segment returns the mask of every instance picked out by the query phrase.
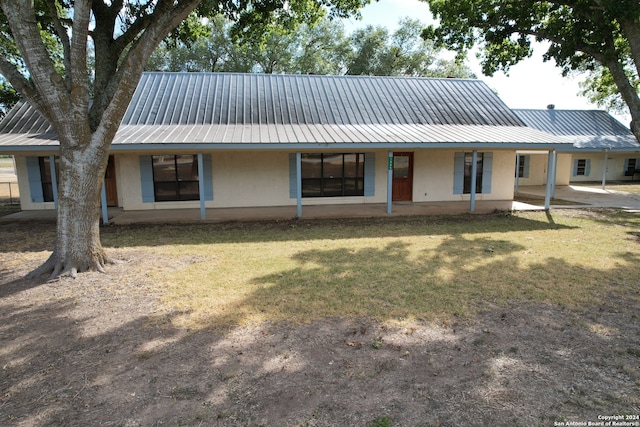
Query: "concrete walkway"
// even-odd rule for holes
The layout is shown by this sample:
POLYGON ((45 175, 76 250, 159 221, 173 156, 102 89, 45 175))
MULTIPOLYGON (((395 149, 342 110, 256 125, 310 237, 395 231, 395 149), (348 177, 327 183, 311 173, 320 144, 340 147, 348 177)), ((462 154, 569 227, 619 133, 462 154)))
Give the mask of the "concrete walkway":
MULTIPOLYGON (((632 211, 640 211, 640 194, 598 188, 589 186, 570 185, 556 187, 556 193, 550 209, 591 208, 617 208, 632 211), (562 201, 566 201, 570 203, 563 205, 562 201)), ((540 204, 544 205, 544 199, 546 190, 546 186, 527 186, 522 187, 516 198, 525 198, 532 197, 540 200, 540 204)))
MULTIPOLYGON (((296 206, 281 206, 277 207, 231 208, 206 209, 206 220, 200 220, 200 209, 184 209, 124 211, 120 208, 109 208, 108 212, 110 223, 117 225, 155 223, 191 223, 204 222, 208 223, 238 221, 273 220, 287 220, 296 217, 296 206)), ((469 201, 459 202, 430 202, 420 203, 402 202, 393 204, 391 216, 386 213, 386 204, 362 204, 340 205, 303 206, 301 219, 372 217, 455 214, 469 213, 469 201)), ((627 193, 580 186, 557 186, 555 198, 550 209, 593 208, 618 208, 640 213, 640 194, 627 193), (570 203, 562 204, 563 200, 570 203)), ((511 201, 476 201, 476 208, 474 212, 479 214, 500 211, 544 210, 545 186, 529 186, 522 187, 517 196, 527 202, 511 201)), ((56 211, 23 211, 0 218, 0 222, 39 220, 56 221, 56 211)))

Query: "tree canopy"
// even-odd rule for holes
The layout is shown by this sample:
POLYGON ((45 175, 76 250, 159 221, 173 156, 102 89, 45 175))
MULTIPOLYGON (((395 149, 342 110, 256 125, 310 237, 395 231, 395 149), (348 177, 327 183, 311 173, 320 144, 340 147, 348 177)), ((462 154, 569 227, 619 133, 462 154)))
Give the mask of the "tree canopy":
POLYGON ((532 54, 532 44, 534 40, 550 42, 550 47, 544 56, 545 60, 553 59, 563 70, 565 74, 573 70, 593 72, 591 83, 587 83, 586 90, 593 95, 600 92, 603 101, 609 97, 604 90, 612 82, 631 113, 633 132, 640 141, 640 100, 637 90, 640 67, 640 3, 636 0, 564 0, 550 1, 516 0, 425 0, 439 22, 439 26, 429 26, 423 33, 423 37, 436 40, 439 45, 448 47, 464 55, 475 45, 480 45, 483 73, 491 75, 498 70, 508 71, 510 67, 532 54))
POLYGON ((309 74, 396 75, 422 77, 475 77, 468 66, 451 58, 446 58, 443 50, 435 47, 433 41, 421 39, 421 32, 424 25, 419 20, 407 18, 399 20, 398 28, 392 33, 384 27, 367 26, 347 35, 341 22, 323 17, 315 23, 304 23, 293 32, 274 24, 266 28, 259 43, 241 43, 233 36, 233 23, 221 16, 208 23, 208 36, 200 38, 191 44, 165 42, 155 51, 147 65, 147 70, 179 71, 211 71, 309 74))

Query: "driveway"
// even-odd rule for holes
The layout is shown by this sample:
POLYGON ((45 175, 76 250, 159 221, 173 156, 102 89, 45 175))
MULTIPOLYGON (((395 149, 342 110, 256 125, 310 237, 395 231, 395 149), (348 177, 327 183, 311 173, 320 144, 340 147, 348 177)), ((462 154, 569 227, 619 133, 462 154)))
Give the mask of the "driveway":
MULTIPOLYGON (((561 208, 592 208, 596 207, 603 208, 618 208, 627 210, 640 212, 640 194, 600 188, 590 186, 570 185, 568 186, 557 186, 554 201, 551 206, 552 209, 561 208), (567 204, 562 204, 562 201, 567 201, 567 204)), ((546 190, 545 186, 525 186, 521 187, 517 197, 524 198, 540 199, 540 205, 544 206, 544 199, 546 190)), ((538 204, 528 200, 527 202, 531 204, 538 204)))

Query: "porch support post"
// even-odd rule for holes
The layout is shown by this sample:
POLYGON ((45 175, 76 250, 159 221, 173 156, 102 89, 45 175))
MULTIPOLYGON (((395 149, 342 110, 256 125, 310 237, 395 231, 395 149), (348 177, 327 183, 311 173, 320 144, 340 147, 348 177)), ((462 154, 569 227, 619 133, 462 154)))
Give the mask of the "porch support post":
POLYGON ((550 150, 548 153, 547 178, 545 197, 545 210, 550 210, 550 204, 552 192, 554 178, 554 170, 553 172, 555 162, 554 161, 554 150, 550 150))
POLYGON ((606 188, 606 175, 607 171, 608 155, 608 149, 605 149, 604 152, 604 162, 603 166, 602 185, 602 189, 605 190, 606 188))
POLYGON ((515 181, 515 193, 518 193, 519 189, 519 176, 520 160, 520 156, 516 151, 516 162, 515 181))
POLYGON ((101 194, 101 208, 103 224, 108 224, 109 222, 107 205, 106 190, 105 182, 103 181, 102 185, 101 194))
POLYGON ((388 151, 388 156, 387 191, 387 208, 386 213, 391 215, 392 211, 392 202, 393 180, 393 165, 394 160, 392 151, 388 151))
POLYGON ((553 153, 553 167, 552 171, 553 175, 552 182, 552 189, 551 198, 555 198, 556 194, 557 174, 557 166, 558 152, 554 150, 553 153))
POLYGON ((301 179, 301 153, 297 151, 296 156, 296 193, 297 215, 298 218, 302 217, 302 193, 301 184, 302 186, 301 179))
POLYGON ((204 166, 203 153, 198 152, 197 156, 198 168, 199 191, 200 213, 200 219, 205 221, 206 217, 205 199, 204 192, 205 192, 204 187, 204 166))
POLYGON ((476 192, 477 178, 477 164, 478 154, 477 150, 473 150, 472 155, 472 166, 471 177, 470 200, 470 211, 473 212, 475 211, 476 192))
POLYGON ((57 211, 58 208, 58 196, 57 177, 57 173, 55 165, 55 155, 50 155, 49 158, 51 178, 52 180, 52 190, 54 202, 54 206, 57 211))

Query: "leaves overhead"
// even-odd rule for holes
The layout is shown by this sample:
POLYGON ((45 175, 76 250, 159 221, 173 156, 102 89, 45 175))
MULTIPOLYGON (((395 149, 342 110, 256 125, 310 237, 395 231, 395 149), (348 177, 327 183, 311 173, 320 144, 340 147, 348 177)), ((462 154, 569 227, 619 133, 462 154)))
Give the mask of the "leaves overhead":
MULTIPOLYGON (((553 59, 565 74, 576 70, 593 72, 594 79, 586 86, 593 96, 593 90, 602 94, 591 99, 609 99, 612 83, 629 109, 634 122, 640 124, 640 100, 637 89, 640 63, 640 3, 636 0, 565 0, 549 1, 515 0, 426 0, 439 24, 424 29, 423 37, 436 40, 437 44, 456 50, 462 56, 466 55, 473 46, 479 45, 481 49, 480 55, 484 74, 491 75, 499 70, 508 72, 510 67, 533 53, 531 43, 535 40, 549 42, 549 47, 544 56, 545 61, 553 59)), ((640 125, 633 125, 632 129, 640 140, 640 125)))
POLYGON ((469 67, 446 57, 441 49, 437 49, 432 42, 423 40, 419 35, 424 25, 420 21, 407 18, 400 20, 398 28, 392 33, 385 28, 368 26, 346 36, 341 22, 324 17, 319 19, 315 24, 304 23, 294 31, 275 25, 269 25, 262 34, 260 43, 246 43, 233 37, 233 22, 218 17, 209 23, 209 36, 198 40, 190 46, 183 44, 160 46, 147 65, 147 70, 182 71, 209 71, 311 74, 394 75, 440 77, 474 77, 469 67))

